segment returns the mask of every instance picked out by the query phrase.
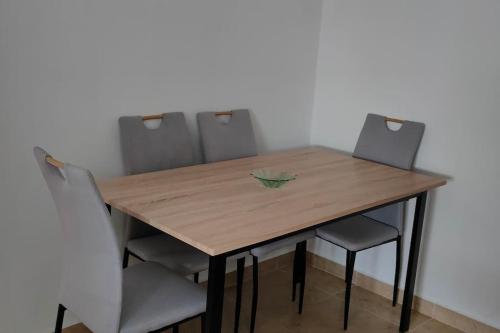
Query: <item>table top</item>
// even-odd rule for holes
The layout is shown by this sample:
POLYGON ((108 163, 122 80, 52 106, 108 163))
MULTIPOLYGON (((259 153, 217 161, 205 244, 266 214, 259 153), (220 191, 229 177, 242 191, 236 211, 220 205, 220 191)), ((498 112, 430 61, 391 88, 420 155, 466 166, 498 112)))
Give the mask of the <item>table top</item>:
POLYGON ((307 228, 338 218, 400 199, 444 185, 445 179, 403 170, 355 158, 331 149, 319 147, 310 147, 233 160, 123 177, 98 182, 98 186, 106 203, 157 228, 189 244, 210 255, 218 255, 249 246, 307 228), (279 171, 286 171, 297 175, 296 179, 277 189, 265 187, 250 175, 251 170, 268 168, 279 171))

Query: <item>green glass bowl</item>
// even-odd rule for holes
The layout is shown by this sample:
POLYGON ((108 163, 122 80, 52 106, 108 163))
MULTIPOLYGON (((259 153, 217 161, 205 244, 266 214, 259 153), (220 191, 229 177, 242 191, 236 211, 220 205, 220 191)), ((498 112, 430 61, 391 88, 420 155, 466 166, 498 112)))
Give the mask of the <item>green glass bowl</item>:
POLYGON ((259 169, 251 172, 251 176, 252 175, 263 184, 266 188, 278 188, 285 184, 289 181, 296 179, 296 176, 283 171, 278 171, 267 169, 259 169))

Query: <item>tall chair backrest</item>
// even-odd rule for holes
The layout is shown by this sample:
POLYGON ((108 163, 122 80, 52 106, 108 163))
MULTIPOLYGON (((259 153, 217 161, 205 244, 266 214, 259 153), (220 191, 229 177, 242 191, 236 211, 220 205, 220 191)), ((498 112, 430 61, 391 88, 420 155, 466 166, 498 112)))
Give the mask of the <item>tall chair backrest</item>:
POLYGON ((192 165, 194 160, 192 143, 183 112, 174 112, 161 115, 161 122, 158 128, 152 129, 146 127, 142 116, 127 116, 119 118, 122 153, 126 173, 130 175, 156 171, 192 165))
MULTIPOLYGON (((145 126, 144 120, 144 116, 128 116, 120 117, 119 121, 122 155, 126 174, 130 175, 163 170, 192 165, 194 161, 192 142, 188 129, 184 115, 182 112, 163 113, 160 117, 161 122, 158 128, 151 129, 145 126)), ((158 230, 131 217, 128 224, 127 239, 132 239, 149 236, 161 233, 158 230)))
POLYGON ((68 164, 60 168, 48 163, 47 158, 51 156, 41 148, 35 146, 34 154, 54 200, 63 232, 63 256, 61 285, 59 299, 61 303, 73 313, 87 326, 94 332, 106 332, 115 333, 119 331, 122 297, 122 281, 121 254, 117 232, 113 227, 110 217, 90 172, 84 169, 68 164))
MULTIPOLYGON (((368 114, 363 127, 353 154, 354 157, 360 158, 372 161, 407 170, 411 170, 426 126, 422 123, 409 121, 404 121, 398 130, 392 130, 387 125, 387 118, 383 116, 374 114, 368 114)), ((400 236, 403 232, 404 208, 404 203, 392 205, 366 213, 364 215, 386 224, 393 226, 398 229, 400 236)))
POLYGON ((228 114, 220 117, 218 112, 202 112, 197 114, 197 118, 204 158, 207 163, 253 156, 257 155, 256 143, 250 115, 248 110, 232 110, 228 114), (229 117, 229 119, 223 119, 223 117, 229 117))

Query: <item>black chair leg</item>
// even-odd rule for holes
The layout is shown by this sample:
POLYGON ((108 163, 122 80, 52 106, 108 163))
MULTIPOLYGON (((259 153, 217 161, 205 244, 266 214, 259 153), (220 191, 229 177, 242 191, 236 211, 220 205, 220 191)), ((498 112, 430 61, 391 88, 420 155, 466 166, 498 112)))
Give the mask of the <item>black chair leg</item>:
POLYGON ((172 328, 172 333, 179 333, 179 327, 178 325, 174 325, 172 328))
POLYGON ((354 267, 356 255, 356 252, 353 252, 349 251, 349 261, 348 266, 346 271, 347 277, 347 281, 345 295, 344 319, 344 330, 347 330, 348 324, 349 310, 350 300, 350 296, 352 283, 354 267))
POLYGON ((63 305, 59 304, 58 309, 56 323, 54 333, 61 333, 63 324, 64 314, 66 309, 63 305))
POLYGON ((205 313, 201 315, 201 333, 205 333, 206 331, 206 315, 205 313))
POLYGON ((237 291, 236 296, 235 319, 234 326, 234 333, 238 333, 239 329, 239 325, 241 309, 242 294, 245 263, 245 257, 244 257, 237 260, 237 276, 236 287, 237 291))
POLYGON ((197 272, 198 273, 194 273, 193 278, 194 283, 198 284, 199 282, 199 273, 197 272))
POLYGON ((307 240, 297 244, 296 253, 298 253, 298 267, 299 265, 298 272, 298 281, 300 285, 299 304, 299 308, 298 313, 300 314, 302 313, 304 297, 306 278, 306 267, 307 245, 307 240))
POLYGON ((128 266, 130 253, 128 249, 126 248, 125 248, 123 256, 123 261, 122 266, 123 268, 127 268, 128 266))
POLYGON ((398 236, 398 237, 396 241, 396 261, 395 276, 393 294, 393 306, 396 306, 398 300, 399 282, 400 277, 401 261, 401 236, 398 236))
POLYGON ((250 329, 250 333, 254 333, 255 329, 256 315, 258 299, 258 258, 254 256, 253 259, 253 288, 252 301, 251 318, 250 329))
POLYGON ((298 281, 299 258, 299 244, 296 244, 296 247, 294 255, 293 270, 292 289, 292 302, 295 302, 296 296, 296 289, 298 281))
POLYGON ((346 256, 345 273, 345 282, 347 282, 348 278, 347 273, 350 260, 350 251, 346 251, 346 256))

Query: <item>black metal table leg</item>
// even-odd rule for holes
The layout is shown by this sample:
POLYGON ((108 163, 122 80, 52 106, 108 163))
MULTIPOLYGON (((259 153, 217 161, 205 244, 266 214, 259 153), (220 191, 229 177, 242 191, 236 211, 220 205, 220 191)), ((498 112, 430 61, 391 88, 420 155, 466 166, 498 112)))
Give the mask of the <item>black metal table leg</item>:
POLYGON ((295 302, 296 296, 296 291, 298 280, 299 259, 299 244, 296 244, 296 248, 294 254, 293 269, 292 288, 292 302, 295 302))
POLYGON ((298 314, 302 314, 303 305, 304 299, 306 272, 306 267, 307 245, 307 240, 297 244, 296 252, 298 252, 298 267, 299 265, 298 272, 298 281, 300 285, 299 302, 298 314))
POLYGON ((206 333, 220 333, 222 325, 223 306, 226 260, 226 256, 222 255, 211 256, 209 260, 209 270, 207 294, 206 313, 206 333))
POLYGON ((244 274, 245 264, 245 257, 244 257, 237 259, 237 278, 236 287, 237 291, 236 296, 235 317, 234 322, 234 333, 238 333, 239 331, 239 325, 241 310, 242 294, 244 274))
POLYGON ((61 304, 59 304, 58 309, 57 315, 56 324, 55 328, 54 333, 61 333, 63 324, 64 314, 66 310, 66 308, 61 304))
POLYGON ((427 196, 427 192, 422 192, 417 197, 415 209, 411 240, 407 270, 404 294, 400 323, 399 332, 405 332, 409 330, 411 315, 415 283, 416 275, 418 266, 418 262, 420 247, 426 204, 427 196))

